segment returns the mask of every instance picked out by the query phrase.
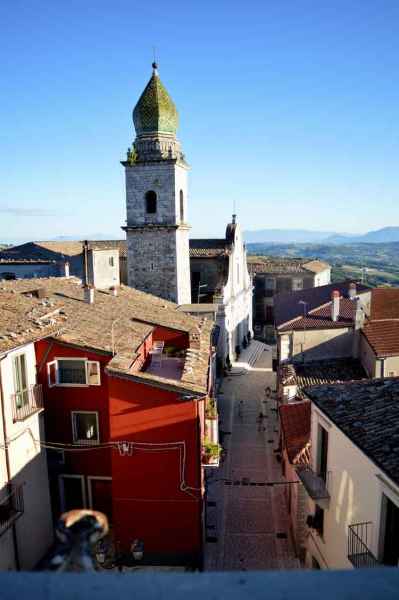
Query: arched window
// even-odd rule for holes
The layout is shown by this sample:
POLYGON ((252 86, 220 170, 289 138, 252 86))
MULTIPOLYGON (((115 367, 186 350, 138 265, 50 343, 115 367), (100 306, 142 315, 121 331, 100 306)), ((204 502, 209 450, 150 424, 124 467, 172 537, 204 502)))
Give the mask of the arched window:
POLYGON ((156 213, 157 209, 157 196, 155 192, 151 190, 145 194, 146 208, 146 212, 150 214, 152 214, 156 213))
POLYGON ((184 222, 184 195, 182 190, 180 190, 180 195, 179 193, 180 199, 180 221, 183 222, 184 222))

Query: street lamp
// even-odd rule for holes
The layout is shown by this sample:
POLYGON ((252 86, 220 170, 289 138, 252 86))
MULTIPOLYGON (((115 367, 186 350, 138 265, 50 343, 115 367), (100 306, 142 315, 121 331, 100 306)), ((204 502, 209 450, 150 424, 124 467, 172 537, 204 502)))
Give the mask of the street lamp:
POLYGON ((306 318, 308 302, 304 301, 305 300, 301 300, 297 303, 303 306, 303 334, 302 353, 302 357, 304 363, 305 361, 305 348, 306 328, 306 318))

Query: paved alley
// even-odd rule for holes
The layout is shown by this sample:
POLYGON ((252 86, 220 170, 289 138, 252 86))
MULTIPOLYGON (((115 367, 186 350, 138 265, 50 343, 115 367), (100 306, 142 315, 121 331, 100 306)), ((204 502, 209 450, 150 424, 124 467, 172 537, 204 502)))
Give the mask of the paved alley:
POLYGON ((284 486, 266 486, 265 482, 282 481, 281 464, 277 462, 274 451, 278 444, 277 421, 274 394, 267 400, 265 396, 265 387, 275 388, 275 376, 271 368, 272 359, 270 347, 265 346, 265 350, 259 353, 255 365, 249 370, 233 369, 236 373, 224 379, 218 402, 221 419, 220 426, 222 444, 226 451, 224 460, 219 468, 212 471, 208 477, 207 528, 207 540, 205 554, 205 570, 235 570, 290 569, 299 568, 299 561, 295 556, 288 525, 288 515, 284 494, 284 486), (259 418, 261 412, 264 418, 259 418))

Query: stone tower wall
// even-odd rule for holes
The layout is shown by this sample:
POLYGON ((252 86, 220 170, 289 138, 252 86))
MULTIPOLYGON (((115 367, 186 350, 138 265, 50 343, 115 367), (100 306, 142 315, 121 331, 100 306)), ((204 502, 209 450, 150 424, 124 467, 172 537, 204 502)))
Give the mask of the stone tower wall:
POLYGON ((127 237, 128 249, 128 285, 178 303, 189 303, 191 299, 188 229, 187 223, 187 168, 173 160, 164 160, 155 162, 138 163, 126 166, 127 237), (155 214, 146 214, 145 194, 151 190, 157 193, 157 210, 155 214), (180 220, 180 189, 183 193, 184 209, 184 220, 180 220))

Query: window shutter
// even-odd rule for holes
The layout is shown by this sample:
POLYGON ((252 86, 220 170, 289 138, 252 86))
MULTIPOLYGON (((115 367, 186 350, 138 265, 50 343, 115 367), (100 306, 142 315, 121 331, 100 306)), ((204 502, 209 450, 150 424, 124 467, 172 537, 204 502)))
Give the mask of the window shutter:
POLYGON ((54 361, 47 363, 48 385, 50 387, 57 385, 58 381, 58 365, 57 361, 54 361))
POLYGON ((87 383, 89 385, 101 385, 100 376, 100 363, 96 361, 87 361, 86 365, 87 383))

